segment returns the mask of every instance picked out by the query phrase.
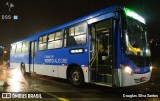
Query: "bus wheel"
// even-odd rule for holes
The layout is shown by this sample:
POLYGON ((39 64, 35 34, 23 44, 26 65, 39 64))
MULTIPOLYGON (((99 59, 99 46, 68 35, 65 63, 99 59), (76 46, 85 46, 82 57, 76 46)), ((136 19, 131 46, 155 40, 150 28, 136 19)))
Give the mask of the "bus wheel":
POLYGON ((24 76, 26 72, 25 69, 25 64, 23 63, 21 63, 21 72, 24 76))
POLYGON ((80 68, 76 67, 74 69, 73 67, 73 71, 72 69, 69 76, 69 79, 72 85, 75 86, 80 86, 84 83, 84 79, 82 71, 81 72, 80 68))

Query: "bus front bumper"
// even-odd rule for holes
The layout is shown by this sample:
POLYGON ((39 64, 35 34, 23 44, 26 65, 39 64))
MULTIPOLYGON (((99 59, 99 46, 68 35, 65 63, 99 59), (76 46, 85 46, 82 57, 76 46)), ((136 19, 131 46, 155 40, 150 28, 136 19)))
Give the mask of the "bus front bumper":
POLYGON ((130 86, 139 84, 149 81, 151 76, 151 72, 149 72, 142 74, 136 74, 132 75, 128 74, 122 70, 119 70, 119 75, 120 73, 119 78, 120 82, 118 83, 120 83, 120 87, 130 86))

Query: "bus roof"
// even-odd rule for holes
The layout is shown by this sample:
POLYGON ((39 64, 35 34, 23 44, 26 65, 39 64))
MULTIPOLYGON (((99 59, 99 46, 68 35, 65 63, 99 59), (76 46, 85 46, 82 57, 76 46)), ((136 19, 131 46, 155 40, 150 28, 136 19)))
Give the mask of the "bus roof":
POLYGON ((21 40, 14 42, 13 44, 17 42, 20 42, 26 40, 35 40, 35 38, 36 38, 43 35, 51 33, 58 30, 63 29, 72 25, 85 21, 100 15, 110 12, 112 12, 119 8, 121 6, 115 5, 117 6, 113 6, 100 10, 90 14, 77 19, 64 24, 50 29, 37 33, 35 33, 35 35, 30 36, 21 40))

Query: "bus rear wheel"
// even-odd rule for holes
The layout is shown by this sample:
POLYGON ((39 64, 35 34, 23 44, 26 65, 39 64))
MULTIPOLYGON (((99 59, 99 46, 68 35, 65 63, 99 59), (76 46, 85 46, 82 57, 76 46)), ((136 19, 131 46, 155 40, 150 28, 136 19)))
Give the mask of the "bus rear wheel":
POLYGON ((73 70, 71 70, 69 77, 69 79, 70 83, 74 86, 78 86, 76 87, 81 86, 82 86, 84 82, 84 77, 82 72, 80 68, 78 67, 74 67, 73 70))

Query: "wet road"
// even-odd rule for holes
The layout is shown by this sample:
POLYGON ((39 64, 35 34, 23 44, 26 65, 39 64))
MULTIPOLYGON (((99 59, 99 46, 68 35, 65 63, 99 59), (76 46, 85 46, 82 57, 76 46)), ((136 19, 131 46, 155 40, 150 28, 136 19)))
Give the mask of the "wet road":
MULTIPOLYGON (((67 82, 67 80, 59 79, 51 77, 42 76, 38 75, 34 76, 27 75, 23 76, 19 70, 13 69, 12 68, 6 69, 6 67, 2 66, 0 66, 0 92, 6 93, 11 92, 17 94, 19 94, 14 92, 20 92, 22 98, 17 99, 17 96, 13 96, 16 98, 12 99, 7 99, 1 98, 0 101, 28 101, 56 101, 60 101, 58 100, 65 101, 93 101, 104 101, 109 100, 116 101, 120 100, 122 101, 127 100, 132 101, 136 100, 153 101, 160 101, 160 78, 159 73, 160 75, 160 69, 157 68, 153 69, 153 71, 152 76, 150 81, 146 83, 130 87, 116 88, 112 88, 100 86, 98 86, 91 84, 86 84, 81 88, 74 87, 67 82), (38 97, 42 97, 44 99, 24 99, 26 93, 28 98, 28 94, 37 94, 38 97), (124 94, 129 95, 127 98, 123 98, 124 94), (156 95, 157 96, 159 97, 157 99, 156 95), (138 96, 138 98, 135 97, 138 96), (151 98, 149 98, 150 95, 151 98), (134 97, 132 98, 129 97, 134 97)), ((0 93, 0 94, 2 98, 2 93, 0 93)))

